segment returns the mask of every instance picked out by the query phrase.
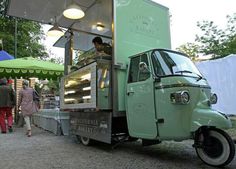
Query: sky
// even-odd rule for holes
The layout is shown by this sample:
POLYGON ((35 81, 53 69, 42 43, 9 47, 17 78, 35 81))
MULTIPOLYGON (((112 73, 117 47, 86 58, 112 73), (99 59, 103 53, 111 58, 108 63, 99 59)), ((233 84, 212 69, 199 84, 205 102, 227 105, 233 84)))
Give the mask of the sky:
MULTIPOLYGON (((54 43, 59 39, 58 37, 54 37, 46 36, 46 38, 44 42, 41 43, 44 43, 48 51, 51 51, 49 52, 53 55, 50 57, 55 57, 64 59, 64 48, 54 47, 53 46, 54 43)), ((49 25, 43 25, 43 29, 45 33, 46 35, 47 33, 47 31, 53 26, 49 25)))
POLYGON ((153 0, 169 8, 169 11, 171 15, 171 21, 170 25, 171 29, 171 33, 172 49, 174 49, 179 46, 188 42, 194 42, 195 38, 195 35, 200 33, 200 29, 197 26, 197 21, 201 21, 205 20, 212 21, 221 28, 225 27, 227 22, 226 15, 233 15, 233 13, 236 13, 236 0, 153 0))
MULTIPOLYGON (((170 21, 171 37, 172 49, 175 49, 181 45, 190 42, 194 42, 195 38, 195 35, 200 33, 200 29, 197 26, 197 21, 201 21, 205 20, 212 21, 221 28, 225 27, 227 22, 226 15, 233 15, 233 13, 236 13, 236 0, 152 0, 169 8, 169 10, 171 17, 170 21)), ((64 49, 59 48, 51 46, 56 42, 57 38, 47 37, 45 42, 48 49, 58 57, 64 57, 64 49)), ((44 28, 46 32, 51 26, 47 26, 44 28)))

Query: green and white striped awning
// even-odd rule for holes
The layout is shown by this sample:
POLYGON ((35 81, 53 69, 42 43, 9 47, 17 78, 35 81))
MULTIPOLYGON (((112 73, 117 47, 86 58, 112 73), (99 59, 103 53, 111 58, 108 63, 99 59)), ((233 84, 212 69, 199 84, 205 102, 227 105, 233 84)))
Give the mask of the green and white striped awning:
POLYGON ((10 77, 14 78, 15 77, 19 78, 22 77, 27 78, 31 77, 46 78, 51 79, 49 78, 56 79, 59 77, 63 76, 64 72, 64 66, 59 64, 51 63, 53 62, 39 60, 31 57, 27 57, 25 58, 21 58, 12 60, 0 61, 0 77, 10 77))

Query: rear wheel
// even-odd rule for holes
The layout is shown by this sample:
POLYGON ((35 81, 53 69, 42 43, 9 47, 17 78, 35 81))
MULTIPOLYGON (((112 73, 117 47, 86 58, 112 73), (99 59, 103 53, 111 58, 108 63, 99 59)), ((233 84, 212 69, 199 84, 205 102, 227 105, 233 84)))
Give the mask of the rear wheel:
POLYGON ((91 139, 87 137, 80 136, 81 143, 86 146, 89 146, 91 143, 91 139))
POLYGON ((228 164, 233 160, 235 153, 235 146, 233 141, 229 135, 225 132, 222 130, 214 128, 210 128, 212 129, 205 129, 205 131, 201 133, 197 134, 197 138, 195 138, 195 149, 199 158, 205 163, 212 166, 216 166, 219 167, 224 166, 228 164))

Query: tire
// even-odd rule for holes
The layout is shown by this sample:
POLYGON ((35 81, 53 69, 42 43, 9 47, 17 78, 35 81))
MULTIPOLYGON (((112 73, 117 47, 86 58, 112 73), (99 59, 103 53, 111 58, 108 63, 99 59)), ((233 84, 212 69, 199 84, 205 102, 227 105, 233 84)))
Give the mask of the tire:
POLYGON ((222 130, 215 128, 210 128, 212 129, 207 129, 206 133, 208 134, 207 139, 208 137, 208 140, 204 139, 203 133, 200 133, 196 139, 194 140, 202 144, 199 146, 195 147, 196 152, 199 158, 205 163, 211 166, 217 167, 221 167, 226 165, 230 163, 233 159, 235 154, 235 146, 233 141, 229 135, 225 132, 222 130))
POLYGON ((140 138, 130 137, 129 135, 128 140, 128 141, 133 142, 138 140, 140 138))
POLYGON ((75 135, 74 140, 78 143, 82 142, 81 141, 80 136, 79 135, 75 135))
POLYGON ((80 140, 83 145, 87 146, 91 145, 91 139, 87 137, 80 136, 80 140))

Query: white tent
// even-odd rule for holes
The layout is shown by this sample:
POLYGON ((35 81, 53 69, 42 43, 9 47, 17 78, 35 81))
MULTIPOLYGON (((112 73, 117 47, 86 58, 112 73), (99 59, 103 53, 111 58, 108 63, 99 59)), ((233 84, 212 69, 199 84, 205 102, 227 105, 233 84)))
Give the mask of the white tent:
POLYGON ((232 54, 228 56, 220 59, 204 61, 196 63, 196 65, 200 71, 207 80, 212 88, 212 92, 216 93, 218 97, 218 103, 215 105, 213 105, 213 108, 223 112, 227 114, 234 115, 236 115, 236 62, 236 54, 232 54))

